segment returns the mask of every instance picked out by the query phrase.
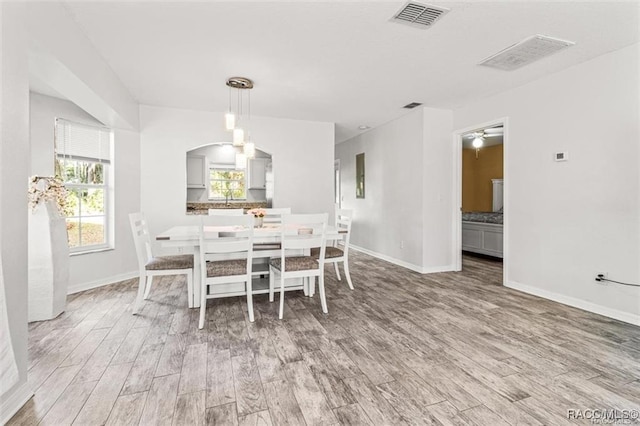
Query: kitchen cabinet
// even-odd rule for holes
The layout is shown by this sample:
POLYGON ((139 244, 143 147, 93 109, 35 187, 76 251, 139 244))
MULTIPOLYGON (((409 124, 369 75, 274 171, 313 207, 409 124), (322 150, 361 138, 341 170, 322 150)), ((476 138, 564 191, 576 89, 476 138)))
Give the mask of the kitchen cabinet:
POLYGON ((200 155, 187 155, 187 188, 194 188, 205 189, 207 186, 207 180, 208 172, 206 156, 200 155))
POLYGON ((248 160, 248 189, 266 189, 266 172, 267 162, 270 160, 266 158, 256 158, 248 160))

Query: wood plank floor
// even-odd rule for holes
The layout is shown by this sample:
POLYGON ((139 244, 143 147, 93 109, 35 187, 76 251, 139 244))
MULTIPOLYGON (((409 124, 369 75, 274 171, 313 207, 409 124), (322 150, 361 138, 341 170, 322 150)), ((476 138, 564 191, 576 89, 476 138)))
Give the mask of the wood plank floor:
POLYGON ((188 309, 184 277, 164 277, 158 281, 139 316, 130 314, 138 281, 130 280, 69 296, 67 311, 55 320, 29 324, 29 382, 36 394, 12 419, 9 425, 130 425, 200 425, 329 425, 333 424, 376 425, 419 424, 452 425, 591 424, 566 418, 569 409, 640 409, 640 328, 501 287, 500 262, 464 256, 464 272, 421 275, 354 251, 350 262, 355 291, 336 281, 332 268, 326 268, 329 315, 322 315, 318 297, 307 299, 297 292, 286 293, 285 320, 277 320, 278 303, 269 303, 266 295, 254 297, 256 322, 249 323, 243 298, 209 301, 206 328, 198 331, 198 311, 188 309))

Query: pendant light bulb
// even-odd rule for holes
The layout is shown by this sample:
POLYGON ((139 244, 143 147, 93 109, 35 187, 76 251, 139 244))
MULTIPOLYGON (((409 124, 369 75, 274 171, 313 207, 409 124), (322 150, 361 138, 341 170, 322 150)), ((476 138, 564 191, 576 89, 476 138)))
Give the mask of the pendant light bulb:
POLYGON ((233 145, 236 146, 243 146, 244 144, 244 129, 240 128, 237 127, 233 129, 233 145))
POLYGON ((251 159, 255 158, 255 144, 252 142, 246 142, 244 145, 244 153, 246 157, 246 158, 251 159))
POLYGON ((225 126, 227 131, 230 131, 234 130, 235 126, 236 120, 235 114, 231 113, 233 112, 229 112, 225 114, 225 126))
POLYGON ((477 137, 473 140, 472 145, 473 147, 477 149, 483 146, 483 140, 481 137, 477 137))

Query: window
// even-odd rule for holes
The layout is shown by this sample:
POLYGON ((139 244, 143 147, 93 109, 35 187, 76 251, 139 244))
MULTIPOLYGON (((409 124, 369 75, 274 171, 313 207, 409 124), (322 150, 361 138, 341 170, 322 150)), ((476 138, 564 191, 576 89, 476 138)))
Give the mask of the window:
POLYGON ((68 192, 66 218, 70 252, 75 253, 90 251, 112 247, 112 220, 110 214, 110 202, 112 195, 111 175, 112 171, 111 155, 112 141, 112 133, 110 129, 85 125, 57 119, 55 132, 56 148, 56 157, 55 172, 64 182, 68 192))
POLYGON ((230 166, 226 167, 222 166, 210 166, 210 182, 209 199, 242 200, 246 199, 246 181, 245 170, 236 170, 230 166))

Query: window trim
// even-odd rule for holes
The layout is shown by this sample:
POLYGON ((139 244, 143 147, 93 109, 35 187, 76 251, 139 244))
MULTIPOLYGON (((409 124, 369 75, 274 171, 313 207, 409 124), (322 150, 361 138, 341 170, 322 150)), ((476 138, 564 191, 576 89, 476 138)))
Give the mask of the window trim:
MULTIPOLYGON (((234 164, 230 164, 210 163, 208 169, 209 172, 207 182, 208 184, 207 197, 209 201, 217 201, 224 200, 229 201, 229 200, 236 201, 246 201, 248 196, 247 181, 247 169, 240 169, 236 168, 234 164), (214 179, 211 179, 211 174, 213 170, 234 171, 239 171, 243 172, 244 190, 244 198, 232 198, 228 199, 225 197, 211 197, 211 183, 214 179)), ((225 181, 223 180, 215 180, 218 181, 225 181)))
MULTIPOLYGON (((69 246, 69 256, 93 253, 115 249, 115 215, 114 217, 115 192, 114 165, 115 161, 114 130, 104 126, 80 123, 58 117, 55 121, 56 130, 59 121, 85 127, 91 127, 103 131, 108 131, 110 135, 109 144, 109 160, 59 153, 59 145, 56 131, 54 140, 56 156, 55 154, 55 161, 61 160, 82 161, 99 163, 103 164, 103 184, 95 184, 69 183, 63 180, 65 188, 69 190, 86 189, 96 188, 103 189, 104 195, 104 214, 94 216, 104 217, 104 243, 86 245, 82 245, 74 247, 69 246)), ((89 215, 81 216, 68 216, 64 219, 71 218, 92 217, 89 215)), ((80 239, 82 239, 82 230, 80 227, 80 239)))
POLYGON ((65 219, 71 219, 75 218, 79 219, 80 233, 80 239, 82 239, 82 218, 99 217, 104 217, 104 235, 105 243, 82 245, 74 247, 69 246, 69 250, 70 254, 76 254, 114 248, 111 237, 111 223, 110 206, 111 202, 109 192, 108 176, 112 173, 109 172, 110 167, 104 167, 104 179, 105 183, 101 185, 97 184, 87 184, 65 183, 65 187, 68 191, 90 189, 102 189, 104 193, 104 213, 99 215, 66 216, 65 219))

